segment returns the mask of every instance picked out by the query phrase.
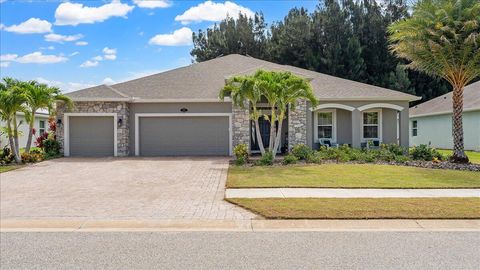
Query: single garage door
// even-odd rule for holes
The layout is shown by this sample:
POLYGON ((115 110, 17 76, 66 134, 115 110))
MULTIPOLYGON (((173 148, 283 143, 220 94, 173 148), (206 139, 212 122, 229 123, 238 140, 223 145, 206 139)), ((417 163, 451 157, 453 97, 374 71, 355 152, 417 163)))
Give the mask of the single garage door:
POLYGON ((114 129, 113 116, 69 116, 69 136, 70 156, 114 156, 114 129))
POLYGON ((145 156, 190 156, 229 155, 229 118, 222 116, 190 116, 186 117, 139 117, 139 137, 140 155, 145 156))

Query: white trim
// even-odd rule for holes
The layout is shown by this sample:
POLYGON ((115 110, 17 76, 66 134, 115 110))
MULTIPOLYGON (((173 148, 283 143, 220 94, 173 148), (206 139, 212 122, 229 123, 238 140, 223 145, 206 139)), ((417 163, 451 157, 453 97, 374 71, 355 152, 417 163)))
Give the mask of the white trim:
POLYGON ((386 103, 371 103, 373 104, 369 104, 356 108, 360 111, 363 111, 371 109, 380 108, 386 108, 393 109, 399 111, 401 111, 405 108, 403 107, 398 105, 386 103))
POLYGON ((209 102, 216 103, 226 103, 231 102, 231 98, 227 97, 223 100, 217 99, 219 98, 201 99, 146 99, 135 97, 133 97, 130 101, 133 103, 211 103, 209 102))
MULTIPOLYGON (((317 143, 319 142, 318 133, 318 113, 327 112, 333 113, 332 114, 332 139, 331 137, 332 143, 337 143, 337 124, 336 109, 331 109, 329 110, 325 109, 323 110, 318 110, 314 112, 314 142, 317 143)), ((324 138, 327 139, 329 138, 324 138)))
MULTIPOLYGON (((444 111, 440 112, 436 112, 423 114, 414 115, 410 115, 409 119, 413 118, 422 117, 432 116, 448 114, 452 114, 452 111, 444 111)), ((467 109, 464 109, 463 112, 469 112, 480 111, 480 108, 471 108, 467 109)))
POLYGON ((411 98, 397 97, 388 97, 385 96, 381 97, 352 97, 340 98, 336 97, 332 98, 326 97, 318 97, 323 101, 340 101, 338 102, 347 101, 411 101, 409 102, 414 101, 421 100, 422 98, 423 97, 412 96, 411 98))
POLYGON ((233 137, 232 132, 232 113, 136 113, 135 116, 135 156, 140 156, 139 128, 139 118, 142 117, 203 117, 229 117, 229 155, 232 155, 232 141, 233 137))
MULTIPOLYGON (((105 102, 128 102, 132 99, 128 98, 77 98, 73 97, 72 100, 72 101, 77 102, 94 102, 98 101, 105 102)), ((59 101, 62 102, 64 101, 59 101)))
POLYGON ((372 109, 370 110, 366 110, 361 112, 361 140, 362 142, 366 142, 367 140, 371 140, 378 139, 381 143, 383 138, 382 135, 382 131, 383 127, 382 120, 382 109, 372 109), (368 113, 366 112, 377 112, 378 114, 378 138, 364 138, 364 113, 368 113))
POLYGON ((147 99, 132 97, 134 98, 125 97, 127 98, 84 98, 79 97, 71 99, 75 102, 118 102, 141 103, 226 103, 231 102, 231 98, 227 97, 223 101, 217 98, 215 99, 147 99))
POLYGON ((335 108, 342 109, 346 110, 351 111, 355 110, 355 108, 347 105, 336 103, 325 103, 327 104, 322 104, 315 107, 310 108, 310 111, 315 111, 323 109, 335 108))
POLYGON ((64 128, 64 156, 70 156, 70 150, 69 129, 69 117, 72 116, 83 116, 92 117, 109 116, 113 117, 114 137, 114 156, 117 156, 117 118, 118 118, 116 113, 64 113, 64 124, 63 122, 64 128))

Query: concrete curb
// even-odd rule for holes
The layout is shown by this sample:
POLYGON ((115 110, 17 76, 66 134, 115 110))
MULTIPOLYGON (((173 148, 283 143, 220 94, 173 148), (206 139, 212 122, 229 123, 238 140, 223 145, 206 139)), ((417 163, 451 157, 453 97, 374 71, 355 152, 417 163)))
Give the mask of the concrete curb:
POLYGON ((480 197, 480 189, 395 189, 362 189, 340 188, 235 188, 233 189, 226 189, 225 194, 225 198, 428 198, 451 197, 480 197))
POLYGON ((480 220, 358 220, 193 220, 81 220, 1 220, 0 225, 0 232, 116 232, 189 231, 227 231, 250 232, 287 231, 397 231, 480 231, 480 220))

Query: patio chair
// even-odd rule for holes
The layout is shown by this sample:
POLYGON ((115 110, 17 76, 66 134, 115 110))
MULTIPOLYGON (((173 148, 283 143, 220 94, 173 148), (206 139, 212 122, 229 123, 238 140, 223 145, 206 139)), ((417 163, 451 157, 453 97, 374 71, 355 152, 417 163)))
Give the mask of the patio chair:
POLYGON ((337 148, 339 147, 338 143, 335 143, 330 140, 331 139, 319 139, 319 143, 320 147, 323 146, 328 147, 326 148, 332 147, 337 148))

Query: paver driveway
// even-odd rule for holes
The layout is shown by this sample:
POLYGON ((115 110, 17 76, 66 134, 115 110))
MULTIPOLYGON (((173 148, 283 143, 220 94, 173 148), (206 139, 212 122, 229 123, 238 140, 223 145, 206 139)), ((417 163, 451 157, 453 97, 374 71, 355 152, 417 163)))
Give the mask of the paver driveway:
POLYGON ((252 213, 224 201, 224 189, 229 161, 225 158, 64 158, 44 162, 6 173, 0 174, 1 194, 0 201, 1 219, 81 219, 85 218, 98 219, 247 219, 254 217, 252 213))

